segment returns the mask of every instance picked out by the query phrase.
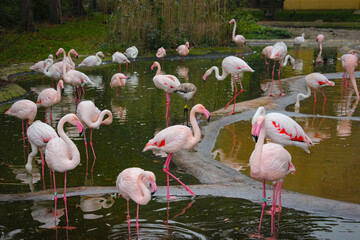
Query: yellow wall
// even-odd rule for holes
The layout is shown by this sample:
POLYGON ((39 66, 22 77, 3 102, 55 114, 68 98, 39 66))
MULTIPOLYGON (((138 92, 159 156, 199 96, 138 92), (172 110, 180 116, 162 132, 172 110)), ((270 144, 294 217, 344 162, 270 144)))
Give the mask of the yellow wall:
POLYGON ((284 8, 285 10, 302 9, 359 9, 360 5, 360 0, 285 0, 284 3, 284 8))

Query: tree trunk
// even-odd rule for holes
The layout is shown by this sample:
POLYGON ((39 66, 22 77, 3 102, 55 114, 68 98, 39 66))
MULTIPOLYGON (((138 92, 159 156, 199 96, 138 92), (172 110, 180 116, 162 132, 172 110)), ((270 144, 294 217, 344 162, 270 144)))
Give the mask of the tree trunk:
POLYGON ((31 31, 33 32, 35 30, 33 18, 32 1, 33 0, 20 0, 20 25, 22 30, 25 31, 31 31))
POLYGON ((62 23, 62 19, 61 4, 61 0, 50 0, 50 22, 56 24, 62 23))
POLYGON ((85 15, 85 11, 82 3, 82 0, 73 0, 73 12, 74 16, 80 16, 85 15))
POLYGON ((93 10, 96 10, 96 4, 97 0, 92 0, 92 6, 93 10))

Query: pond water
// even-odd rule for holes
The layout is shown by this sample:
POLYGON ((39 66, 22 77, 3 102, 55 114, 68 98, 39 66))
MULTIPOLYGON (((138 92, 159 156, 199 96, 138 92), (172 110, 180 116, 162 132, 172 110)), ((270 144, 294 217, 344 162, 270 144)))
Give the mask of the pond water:
MULTIPOLYGON (((110 88, 109 83, 112 75, 118 72, 118 65, 110 64, 93 69, 91 75, 87 69, 81 69, 96 83, 92 86, 86 86, 85 99, 93 101, 98 108, 111 110, 114 116, 113 124, 93 130, 93 140, 97 158, 93 174, 86 176, 85 148, 82 137, 77 136, 75 127, 66 126, 65 129, 77 146, 81 154, 81 165, 68 173, 67 187, 75 187, 87 185, 102 186, 114 186, 117 175, 127 167, 140 167, 154 172, 157 177, 157 185, 166 186, 166 176, 162 171, 164 158, 142 150, 149 139, 153 137, 154 133, 166 127, 165 116, 165 93, 155 87, 152 81, 155 71, 150 71, 153 61, 136 61, 133 72, 130 67, 125 73, 129 78, 125 86, 117 96, 115 89, 110 88)), ((181 198, 168 203, 165 198, 156 197, 146 206, 140 206, 140 239, 245 239, 249 234, 256 233, 261 209, 259 205, 243 200, 228 198, 198 197, 192 198, 181 198)), ((53 206, 53 201, 33 202, 0 203, 2 218, 0 225, 2 238, 26 239, 55 237, 62 238, 80 238, 123 239, 128 238, 126 219, 126 200, 107 196, 87 197, 68 197, 70 213, 70 224, 78 228, 69 232, 64 229, 52 230, 45 228, 54 221, 50 210, 53 206), (83 206, 88 200, 87 209, 83 206)), ((29 180, 25 172, 20 120, 3 114, 10 105, 0 106, 1 115, 0 120, 2 134, 0 136, 0 193, 17 193, 42 190, 42 183, 39 172, 40 166, 40 155, 34 170, 33 178, 29 180)), ((229 77, 223 81, 218 81, 211 75, 204 84, 202 77, 206 69, 214 65, 220 66, 224 56, 214 56, 208 58, 179 61, 165 61, 164 71, 179 77, 181 82, 189 81, 195 84, 198 90, 194 103, 202 103, 210 112, 224 107, 233 95, 233 91, 229 77)), ((279 237, 287 239, 320 238, 318 239, 343 237, 350 239, 360 232, 358 223, 334 218, 324 218, 286 208, 281 215, 279 237)), ((271 80, 264 61, 259 55, 262 49, 253 47, 257 54, 243 57, 245 61, 254 69, 255 73, 245 73, 242 79, 244 91, 237 99, 238 102, 256 98, 263 94, 263 90, 271 80)), ((289 49, 298 61, 295 71, 288 67, 282 69, 282 77, 286 77, 311 73, 315 70, 323 72, 342 72, 340 63, 336 62, 336 49, 326 49, 323 56, 334 60, 322 66, 315 66, 311 63, 317 54, 313 49, 301 49, 297 56, 295 50, 289 49)), ((297 149, 290 149, 305 157, 294 161, 298 170, 296 175, 285 179, 284 188, 290 189, 291 181, 299 181, 297 191, 317 195, 318 189, 314 188, 309 189, 309 184, 299 184, 306 178, 313 177, 307 181, 317 181, 316 176, 310 175, 307 164, 317 162, 320 167, 321 152, 329 150, 324 147, 326 141, 334 141, 329 137, 324 137, 323 143, 315 145, 310 156, 297 149), (303 161, 304 166, 300 166, 299 161, 303 161), (315 161, 315 148, 318 155, 315 161)), ((223 131, 230 132, 225 138, 228 148, 223 150, 229 159, 236 158, 246 144, 249 153, 255 147, 249 137, 250 125, 247 121, 226 127, 223 131)), ((75 106, 71 88, 66 86, 61 103, 53 108, 54 127, 62 116, 70 112, 75 112, 75 106)), ((39 92, 50 85, 50 81, 46 78, 42 84, 40 75, 25 76, 26 81, 20 81, 20 85, 30 92, 28 99, 35 101, 39 92)), ((337 136, 333 126, 338 122, 332 119, 315 118, 314 123, 309 119, 299 119, 300 125, 318 126, 325 136, 337 136)), ((170 125, 183 123, 183 114, 184 100, 175 95, 171 97, 170 116, 170 125)), ((195 177, 188 175, 171 165, 170 170, 185 183, 190 185, 200 183, 195 177)), ((338 136, 338 140, 345 146, 353 147, 349 138, 355 138, 356 127, 350 122, 350 131, 345 129, 349 136, 338 136)), ((346 191, 358 191, 358 186, 351 184, 357 166, 348 166, 349 172, 343 183, 349 185, 346 191)), ((310 113, 312 97, 301 102, 300 113, 310 113)), ((334 115, 337 110, 333 107, 334 103, 329 97, 324 114, 334 115)), ((64 226, 63 201, 58 201, 60 226, 64 226)), ((270 218, 265 218, 263 235, 270 236, 270 218)), ((63 175, 57 173, 57 187, 63 187, 63 175)), ((50 179, 48 171, 44 171, 46 186, 50 189, 50 179)), ((37 118, 44 121, 45 110, 39 108, 37 118)), ((330 185, 338 180, 335 175, 332 179, 322 177, 320 181, 329 181, 330 185)), ((242 157, 240 165, 246 168, 248 157, 242 157)), ((131 203, 131 215, 135 215, 135 204, 131 203)), ((134 222, 132 222, 132 237, 136 237, 134 222)), ((351 201, 349 195, 339 200, 351 201)), ((322 97, 320 93, 317 105, 322 103, 322 97)), ((207 124, 202 117, 199 124, 207 124)), ((89 164, 94 160, 90 153, 89 164)), ((322 163, 335 160, 323 159, 322 163)), ((171 185, 178 184, 172 181, 171 185)))

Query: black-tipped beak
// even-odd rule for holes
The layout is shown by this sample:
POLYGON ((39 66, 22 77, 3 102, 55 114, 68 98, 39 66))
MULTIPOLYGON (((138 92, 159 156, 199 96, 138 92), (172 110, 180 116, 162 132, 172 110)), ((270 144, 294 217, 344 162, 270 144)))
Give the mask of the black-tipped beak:
POLYGON ((78 55, 76 55, 77 60, 78 59, 78 55))
POLYGON ((80 138, 83 134, 84 130, 80 132, 79 131, 79 136, 80 138))
POLYGON ((64 93, 64 88, 61 89, 62 93, 64 93))
POLYGON ((150 193, 152 194, 150 195, 154 195, 156 192, 156 191, 154 191, 150 193))
POLYGON ((55 55, 57 60, 58 56, 58 55, 55 55))
POLYGON ((208 117, 207 122, 211 121, 210 120, 210 115, 209 118, 208 117))
POLYGON ((253 139, 255 142, 256 144, 258 140, 258 136, 256 136, 252 135, 253 139))

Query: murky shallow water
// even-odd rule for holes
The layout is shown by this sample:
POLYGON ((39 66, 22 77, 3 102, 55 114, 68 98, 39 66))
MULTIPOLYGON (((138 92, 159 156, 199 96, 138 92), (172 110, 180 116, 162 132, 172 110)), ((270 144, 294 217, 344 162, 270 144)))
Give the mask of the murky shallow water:
MULTIPOLYGON (((86 99, 93 100, 98 108, 111 110, 114 115, 114 122, 109 126, 103 126, 94 132, 93 138, 97 159, 93 176, 85 177, 86 162, 83 139, 77 136, 75 128, 67 126, 66 131, 78 147, 82 157, 81 165, 68 173, 68 188, 86 185, 105 186, 114 186, 118 173, 125 168, 135 166, 150 170, 156 174, 158 185, 166 185, 166 178, 162 171, 162 166, 164 159, 149 152, 141 152, 148 139, 152 138, 155 132, 165 128, 165 93, 153 86, 152 78, 155 73, 149 69, 153 61, 140 61, 135 64, 135 72, 128 71, 129 80, 119 96, 109 87, 110 77, 119 70, 115 63, 95 69, 90 76, 96 84, 86 87, 86 99)), ((169 212, 169 220, 167 220, 167 203, 164 199, 156 198, 147 205, 140 208, 140 239, 219 239, 223 238, 244 239, 249 234, 256 232, 260 213, 260 206, 244 200, 225 198, 197 197, 193 200, 186 198, 171 202, 169 212), (181 214, 184 208, 188 209, 181 214)), ((82 209, 82 203, 88 199, 77 197, 69 197, 70 223, 78 229, 67 232, 63 229, 56 230, 46 230, 39 227, 45 224, 53 223, 53 217, 49 218, 49 209, 53 209, 53 201, 38 202, 0 203, 3 218, 0 225, 2 237, 20 239, 56 237, 82 238, 121 239, 127 238, 126 212, 126 201, 122 199, 113 199, 108 196, 91 201, 102 202, 100 209, 89 211, 82 209)), ((0 121, 2 133, 0 137, 0 170, 1 174, 0 185, 0 193, 15 193, 42 190, 39 171, 40 163, 36 164, 35 173, 31 180, 25 173, 20 120, 1 114, 0 121)), ((206 83, 202 83, 202 76, 207 68, 213 65, 221 66, 222 58, 165 62, 165 71, 180 77, 180 81, 184 82, 186 78, 180 76, 188 71, 188 79, 199 88, 194 103, 201 103, 210 111, 222 108, 233 95, 230 77, 223 81, 218 81, 213 77, 209 77, 206 83)), ((336 232, 348 240, 360 232, 358 223, 344 221, 340 219, 324 218, 286 209, 281 214, 280 230, 279 237, 291 239, 296 238, 337 238, 336 232)), ((256 72, 245 74, 243 80, 244 91, 236 101, 242 101, 256 98, 264 92, 258 87, 268 83, 270 74, 266 72, 266 66, 258 54, 244 58, 256 72)), ((302 49, 296 58, 304 58, 298 62, 295 72, 288 67, 282 69, 282 77, 307 74, 313 71, 312 59, 315 54, 313 50, 302 49)), ((62 102, 53 108, 54 126, 63 115, 75 111, 71 88, 66 87, 62 102)), ((241 142, 229 135, 231 143, 235 140, 235 146, 224 151, 228 155, 233 155, 247 144, 253 149, 252 140, 248 138, 249 130, 245 122, 240 131, 234 131, 241 136, 247 136, 241 142)), ((170 110, 170 125, 183 123, 183 100, 173 95, 170 110)), ((31 93, 28 99, 35 100, 39 91, 50 85, 47 79, 43 85, 38 75, 20 84, 31 93)), ((170 165, 172 172, 187 184, 198 184, 197 179, 178 170, 175 165, 170 165)), ((331 72, 342 71, 337 64, 326 64, 319 68, 322 72, 331 72)), ((264 220, 264 235, 269 236, 270 218, 264 220)), ((57 173, 57 186, 62 187, 63 175, 57 173)), ((37 119, 44 120, 45 109, 39 109, 37 119)), ((299 181, 302 170, 297 164, 298 173, 291 178, 299 181)), ((332 58, 336 57, 335 49, 324 51, 332 58)), ((50 187, 49 172, 45 171, 46 187, 50 187)), ((300 112, 307 111, 307 104, 302 100, 300 112)), ((60 225, 64 226, 65 216, 60 216, 60 225)), ((0 107, 2 113, 11 105, 0 107)), ((289 188, 287 184, 291 180, 285 179, 285 188, 289 188)), ((134 222, 131 236, 135 238, 134 222)), ((59 200, 59 208, 63 207, 63 201, 59 200)), ((134 203, 132 209, 132 217, 135 213, 134 203)), ((332 105, 329 99, 327 106, 332 105)), ((300 155, 308 156, 300 151, 300 155)), ((254 49, 259 53, 261 49, 254 49)))

